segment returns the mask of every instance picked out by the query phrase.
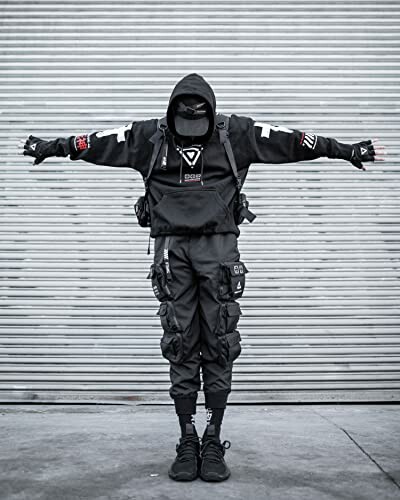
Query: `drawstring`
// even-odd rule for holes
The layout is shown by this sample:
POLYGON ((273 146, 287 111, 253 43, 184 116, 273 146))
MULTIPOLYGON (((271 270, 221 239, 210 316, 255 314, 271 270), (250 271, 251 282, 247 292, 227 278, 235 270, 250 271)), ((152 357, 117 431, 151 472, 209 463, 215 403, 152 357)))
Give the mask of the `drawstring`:
MULTIPOLYGON (((178 182, 182 183, 182 173, 183 161, 183 157, 181 153, 180 158, 180 181, 178 182)), ((183 152, 183 148, 181 144, 181 148, 183 152)))
POLYGON ((204 166, 203 155, 203 148, 202 146, 200 154, 201 156, 201 173, 200 177, 201 181, 201 185, 203 185, 203 170, 204 166))
MULTIPOLYGON (((166 130, 163 126, 162 130, 163 134, 162 153, 161 167, 162 171, 167 169, 168 149, 168 139, 166 131, 166 130)), ((147 255, 150 255, 150 243, 151 239, 150 232, 149 233, 149 237, 148 244, 147 255)))

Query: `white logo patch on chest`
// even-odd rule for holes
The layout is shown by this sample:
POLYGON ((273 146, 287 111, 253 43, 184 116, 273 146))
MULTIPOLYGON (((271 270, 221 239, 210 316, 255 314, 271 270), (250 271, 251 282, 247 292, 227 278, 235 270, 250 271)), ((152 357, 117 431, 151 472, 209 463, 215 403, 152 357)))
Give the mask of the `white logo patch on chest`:
POLYGON ((179 146, 176 147, 177 150, 185 160, 187 164, 191 167, 195 166, 200 156, 202 149, 203 151, 203 146, 195 145, 188 147, 184 147, 182 148, 179 146))

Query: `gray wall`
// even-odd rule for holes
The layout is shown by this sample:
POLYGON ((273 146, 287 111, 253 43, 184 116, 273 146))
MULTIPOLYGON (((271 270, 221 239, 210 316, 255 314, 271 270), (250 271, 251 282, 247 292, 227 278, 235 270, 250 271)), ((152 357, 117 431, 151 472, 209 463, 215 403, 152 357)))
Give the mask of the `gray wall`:
POLYGON ((158 345, 161 334, 156 310, 158 305, 146 276, 153 255, 146 255, 148 232, 136 224, 132 205, 143 190, 140 174, 132 170, 102 167, 55 157, 36 167, 25 157, 17 155, 17 141, 31 134, 47 139, 120 126, 136 120, 163 116, 173 84, 193 70, 203 75, 216 90, 218 112, 251 116, 256 120, 295 128, 348 142, 378 137, 387 146, 387 161, 368 165, 363 173, 344 161, 323 159, 295 164, 252 165, 245 190, 258 217, 253 225, 243 225, 239 249, 250 272, 242 307, 243 353, 235 365, 232 401, 391 400, 400 395, 399 276, 399 111, 400 4, 396 1, 251 1, 188 2, 178 1, 1 1, 0 68, 1 211, 0 274, 3 299, 0 321, 0 399, 168 399, 168 364, 161 356, 158 345))

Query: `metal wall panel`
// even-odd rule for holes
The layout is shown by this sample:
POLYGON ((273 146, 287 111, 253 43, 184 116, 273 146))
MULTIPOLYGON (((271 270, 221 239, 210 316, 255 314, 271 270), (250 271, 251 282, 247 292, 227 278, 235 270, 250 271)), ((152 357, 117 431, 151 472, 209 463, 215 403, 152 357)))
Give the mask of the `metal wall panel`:
POLYGON ((174 84, 188 72, 202 73, 216 91, 218 112, 252 116, 255 120, 284 125, 349 142, 379 137, 388 151, 387 161, 368 165, 364 173, 344 161, 323 159, 286 165, 252 165, 245 190, 258 217, 253 225, 241 225, 240 251, 250 271, 242 308, 243 353, 235 365, 232 401, 397 400, 400 394, 399 259, 399 138, 400 6, 398 1, 343 0, 265 1, 105 1, 0 0, 0 85, 1 203, 0 279, 2 306, 0 321, 0 399, 168 400, 168 365, 159 352, 160 325, 156 313, 158 304, 145 277, 153 255, 146 255, 148 232, 136 224, 132 205, 144 189, 138 172, 54 158, 34 168, 27 158, 17 154, 17 141, 31 134, 48 139, 124 125, 134 120, 163 116, 174 84))

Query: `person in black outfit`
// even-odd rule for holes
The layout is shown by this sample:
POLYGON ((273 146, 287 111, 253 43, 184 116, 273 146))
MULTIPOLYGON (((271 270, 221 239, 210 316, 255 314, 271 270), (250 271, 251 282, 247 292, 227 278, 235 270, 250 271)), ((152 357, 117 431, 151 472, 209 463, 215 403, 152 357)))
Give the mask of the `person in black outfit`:
POLYGON ((160 305, 158 311, 163 331, 160 343, 162 355, 169 361, 171 386, 169 392, 174 402, 181 429, 176 458, 168 471, 171 478, 177 480, 192 480, 199 476, 206 481, 222 481, 229 477, 230 471, 224 459, 225 451, 231 444, 220 440, 221 425, 231 387, 233 361, 241 354, 241 337, 237 327, 241 312, 238 300, 243 294, 247 269, 238 251, 239 224, 245 219, 251 222, 254 217, 241 190, 251 163, 284 163, 306 161, 322 157, 347 160, 357 168, 365 170, 363 163, 384 158, 375 156, 383 147, 370 140, 352 144, 341 143, 334 139, 253 120, 245 116, 217 114, 215 94, 208 82, 200 74, 192 73, 178 81, 170 96, 166 117, 137 121, 122 127, 47 141, 30 135, 25 143, 23 154, 35 157, 35 166, 50 156, 69 156, 71 160, 82 160, 98 165, 133 168, 141 173, 147 192, 137 203, 136 209, 140 225, 151 227, 150 235, 154 240, 154 260, 148 276, 160 305), (196 401, 201 385, 200 372, 202 376, 207 416, 207 425, 200 440, 195 427, 196 401))

